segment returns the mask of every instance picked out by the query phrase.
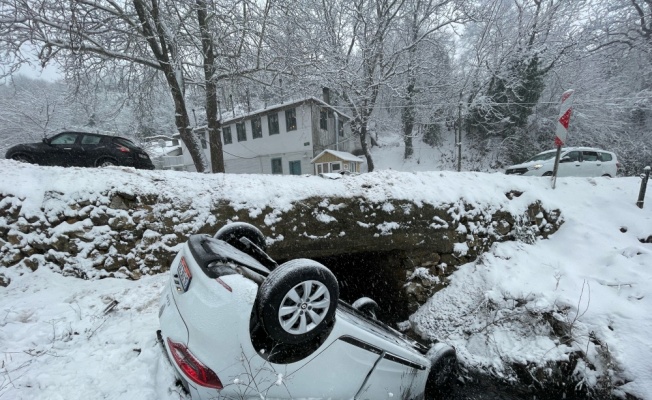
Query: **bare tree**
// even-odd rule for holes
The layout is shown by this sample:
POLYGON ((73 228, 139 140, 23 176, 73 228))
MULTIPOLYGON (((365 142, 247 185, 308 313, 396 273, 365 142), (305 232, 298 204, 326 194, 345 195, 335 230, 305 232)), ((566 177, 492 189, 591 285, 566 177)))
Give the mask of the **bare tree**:
MULTIPOLYGON (((403 92, 405 100, 401 113, 403 128, 403 135, 405 147, 404 154, 405 160, 413 154, 413 132, 417 115, 416 99, 420 91, 418 87, 420 75, 428 75, 433 73, 439 60, 437 54, 441 52, 441 44, 433 37, 451 24, 466 22, 467 16, 463 8, 463 2, 447 0, 434 1, 430 0, 416 0, 407 5, 408 9, 405 16, 403 45, 407 50, 407 56, 404 60, 405 80, 403 92)), ((447 33, 452 34, 452 30, 447 33)))

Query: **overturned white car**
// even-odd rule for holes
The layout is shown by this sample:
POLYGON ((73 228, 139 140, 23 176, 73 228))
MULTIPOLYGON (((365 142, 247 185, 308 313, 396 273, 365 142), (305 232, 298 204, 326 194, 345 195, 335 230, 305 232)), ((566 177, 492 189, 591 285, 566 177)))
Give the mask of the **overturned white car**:
POLYGON ((213 238, 207 235, 192 235, 173 261, 170 280, 161 297, 159 338, 183 385, 194 399, 389 399, 439 399, 451 383, 456 367, 455 350, 447 345, 438 342, 430 349, 376 320, 374 310, 377 306, 373 299, 363 298, 350 305, 338 299, 338 282, 328 268, 311 259, 296 259, 278 266, 266 253, 265 239, 258 229, 248 224, 237 223, 224 226, 213 238))

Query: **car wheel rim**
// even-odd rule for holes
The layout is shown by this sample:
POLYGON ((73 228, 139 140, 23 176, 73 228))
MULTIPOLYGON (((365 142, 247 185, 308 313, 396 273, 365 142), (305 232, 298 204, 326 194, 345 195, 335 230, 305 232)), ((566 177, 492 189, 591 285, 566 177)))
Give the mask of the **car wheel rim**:
POLYGON ((316 327, 322 322, 330 307, 330 293, 327 287, 323 283, 313 280, 302 282, 291 289, 285 296, 280 306, 278 316, 281 327, 287 332, 296 335, 307 333, 316 327))

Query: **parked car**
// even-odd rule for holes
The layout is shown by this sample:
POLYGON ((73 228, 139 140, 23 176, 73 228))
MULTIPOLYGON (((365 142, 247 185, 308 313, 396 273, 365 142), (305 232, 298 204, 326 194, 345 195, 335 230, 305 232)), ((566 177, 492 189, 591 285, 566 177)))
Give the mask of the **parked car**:
POLYGON ((126 138, 93 133, 77 132, 62 132, 50 138, 44 138, 41 143, 20 144, 12 147, 6 152, 6 158, 29 163, 52 166, 80 166, 85 167, 126 166, 144 169, 154 169, 154 165, 145 151, 126 138))
MULTIPOLYGON (((620 166, 618 162, 616 154, 612 152, 598 149, 585 147, 570 147, 562 149, 557 175, 558 176, 598 177, 600 176, 611 177, 615 177, 620 166)), ((553 172, 556 153, 556 150, 550 150, 538 154, 523 163, 507 167, 505 174, 511 174, 534 176, 551 176, 553 172)))
POLYGON ((266 253, 265 238, 257 228, 248 224, 236 223, 225 226, 214 235, 192 235, 176 256, 171 266, 170 279, 161 296, 159 316, 160 321, 159 340, 179 379, 194 399, 290 399, 294 398, 329 399, 431 399, 451 386, 457 363, 455 349, 438 342, 429 348, 375 319, 376 302, 365 297, 350 305, 338 299, 338 281, 327 267, 313 260, 297 258, 278 266, 266 253))

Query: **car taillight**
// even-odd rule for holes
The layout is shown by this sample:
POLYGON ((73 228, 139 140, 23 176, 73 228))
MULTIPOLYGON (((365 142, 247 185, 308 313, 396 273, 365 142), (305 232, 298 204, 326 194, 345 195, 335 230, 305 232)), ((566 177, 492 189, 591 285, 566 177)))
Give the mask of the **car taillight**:
POLYGON ((124 152, 130 152, 130 149, 124 146, 120 145, 118 145, 117 148, 119 151, 124 152))
POLYGON ((191 354, 185 345, 173 341, 168 338, 167 342, 173 357, 176 363, 188 378, 199 385, 206 387, 218 389, 222 389, 223 386, 220 380, 214 371, 204 365, 191 354))

